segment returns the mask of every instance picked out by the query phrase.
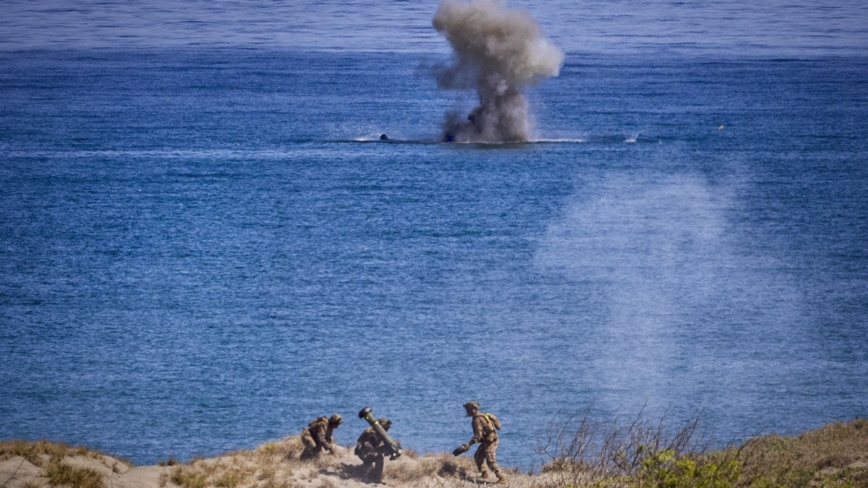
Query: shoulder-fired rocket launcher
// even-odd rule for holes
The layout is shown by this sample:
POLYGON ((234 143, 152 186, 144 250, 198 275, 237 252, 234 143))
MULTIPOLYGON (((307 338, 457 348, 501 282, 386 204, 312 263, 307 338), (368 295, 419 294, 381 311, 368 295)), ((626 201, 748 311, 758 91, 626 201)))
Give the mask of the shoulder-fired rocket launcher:
POLYGON ((390 460, 397 459, 403 452, 398 443, 393 440, 382 426, 372 414, 372 408, 368 406, 361 410, 358 415, 360 419, 366 420, 377 433, 385 442, 389 447, 391 451, 390 460))

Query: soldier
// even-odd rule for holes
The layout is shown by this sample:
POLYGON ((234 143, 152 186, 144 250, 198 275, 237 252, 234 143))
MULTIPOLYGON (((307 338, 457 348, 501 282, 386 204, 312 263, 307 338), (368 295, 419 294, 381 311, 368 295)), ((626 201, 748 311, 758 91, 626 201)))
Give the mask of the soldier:
POLYGON ((329 418, 323 416, 316 419, 309 423, 308 427, 304 428, 301 436, 301 440, 304 446, 304 450, 299 458, 303 460, 318 457, 324 450, 335 455, 337 445, 332 436, 333 432, 342 422, 342 417, 338 414, 334 414, 329 418))
POLYGON ((496 452, 499 442, 496 431, 500 428, 500 421, 492 414, 479 412, 479 402, 471 401, 463 405, 467 416, 472 418, 473 437, 468 443, 464 444, 453 451, 456 456, 468 451, 473 444, 479 442, 480 444, 474 455, 474 459, 480 474, 480 481, 488 481, 489 469, 497 476, 497 485, 504 485, 509 484, 496 462, 496 452))
MULTIPOLYGON (((385 455, 393 455, 392 449, 389 445, 376 431, 373 427, 369 427, 359 437, 354 451, 357 456, 363 461, 364 467, 363 477, 374 483, 382 483, 385 455)), ((377 421, 387 432, 392 424, 390 420, 386 418, 382 418, 377 421)))

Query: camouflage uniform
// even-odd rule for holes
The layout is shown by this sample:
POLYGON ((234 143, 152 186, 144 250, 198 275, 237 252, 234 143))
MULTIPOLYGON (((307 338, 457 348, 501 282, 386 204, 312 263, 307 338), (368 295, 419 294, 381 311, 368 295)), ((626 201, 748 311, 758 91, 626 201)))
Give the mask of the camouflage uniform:
POLYGON ((308 427, 304 428, 301 435, 301 441, 304 446, 304 450, 301 455, 301 459, 308 459, 319 456, 324 450, 334 455, 336 444, 332 435, 334 430, 339 426, 342 420, 340 416, 336 414, 329 418, 324 416, 316 419, 309 423, 308 427))
MULTIPOLYGON (((358 439, 354 453, 362 460, 365 467, 365 472, 364 476, 368 477, 372 482, 381 483, 383 475, 385 455, 392 454, 391 447, 379 435, 372 426, 363 432, 358 439)), ((391 425, 391 421, 384 418, 378 421, 387 432, 391 425)))
POLYGON ((474 460, 480 473, 482 479, 487 479, 489 474, 489 468, 497 478, 499 484, 506 484, 506 479, 503 475, 496 461, 496 451, 499 444, 498 436, 493 422, 488 418, 488 414, 484 413, 478 411, 479 406, 477 402, 473 401, 464 405, 468 415, 472 416, 472 422, 473 436, 471 440, 460 448, 465 451, 472 445, 476 443, 481 443, 474 454, 474 460))

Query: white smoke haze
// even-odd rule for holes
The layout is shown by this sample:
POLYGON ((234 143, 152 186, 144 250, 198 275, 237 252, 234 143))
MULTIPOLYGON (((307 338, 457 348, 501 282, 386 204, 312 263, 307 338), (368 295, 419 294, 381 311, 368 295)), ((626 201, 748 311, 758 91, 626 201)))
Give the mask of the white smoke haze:
POLYGON ((446 37, 453 50, 453 64, 438 68, 435 73, 440 88, 460 90, 476 89, 480 104, 465 118, 454 112, 448 113, 443 130, 443 140, 459 142, 501 142, 528 141, 531 133, 527 100, 521 90, 558 74, 564 58, 563 53, 543 36, 538 24, 527 12, 506 8, 505 3, 497 0, 441 0, 432 22, 435 29, 446 37))

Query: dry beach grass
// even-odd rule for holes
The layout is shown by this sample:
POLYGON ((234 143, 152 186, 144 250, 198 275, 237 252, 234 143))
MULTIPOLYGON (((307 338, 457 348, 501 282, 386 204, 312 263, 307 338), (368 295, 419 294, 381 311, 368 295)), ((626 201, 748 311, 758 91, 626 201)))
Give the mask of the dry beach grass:
MULTIPOLYGON (((580 419, 576 422, 552 426, 539 450, 550 459, 537 474, 511 469, 506 471, 512 487, 538 488, 619 487, 856 487, 868 487, 868 419, 833 423, 797 436, 765 435, 736 446, 711 451, 694 439, 695 423, 669 434, 657 424, 639 420, 622 427, 580 419)), ((252 450, 241 450, 210 458, 197 458, 183 464, 169 458, 155 466, 134 467, 131 463, 87 448, 46 441, 30 442, 17 440, 0 442, 0 488, 33 488, 56 487, 85 488, 358 488, 369 486, 361 480, 360 463, 346 446, 335 455, 308 461, 300 461, 301 444, 297 435, 265 443, 252 450)), ((387 462, 383 484, 393 487, 452 488, 477 486, 473 462, 468 456, 454 457, 447 453, 419 455, 409 449, 400 459, 387 462)))

